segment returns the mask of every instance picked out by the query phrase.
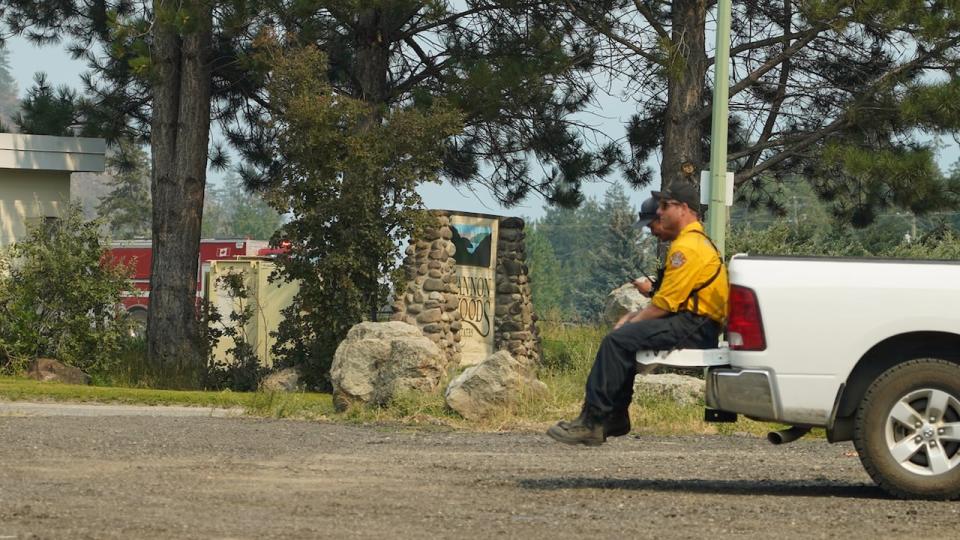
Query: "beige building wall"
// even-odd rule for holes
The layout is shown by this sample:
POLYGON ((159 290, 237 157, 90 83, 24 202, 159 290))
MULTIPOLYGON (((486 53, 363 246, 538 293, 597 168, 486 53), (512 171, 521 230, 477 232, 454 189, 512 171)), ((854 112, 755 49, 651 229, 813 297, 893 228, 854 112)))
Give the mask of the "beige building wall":
MULTIPOLYGON (((269 283, 269 277, 276 268, 275 262, 253 258, 235 260, 211 260, 208 274, 204 276, 204 298, 218 310, 225 325, 231 325, 230 314, 242 310, 241 302, 230 297, 228 290, 218 283, 218 278, 230 274, 241 274, 245 277, 243 281, 249 296, 244 304, 253 308, 253 316, 242 331, 247 341, 253 348, 262 366, 273 367, 272 347, 277 341, 270 333, 276 332, 282 319, 282 310, 289 306, 299 290, 299 282, 286 283, 282 282, 269 283)), ((214 350, 214 359, 221 364, 228 364, 234 361, 226 352, 234 346, 233 340, 223 337, 218 340, 214 350)))
POLYGON ((65 209, 70 197, 70 171, 0 169, 0 247, 6 246, 23 237, 27 230, 27 223, 33 223, 47 217, 60 217, 61 209, 65 209))
POLYGON ((70 202, 70 173, 75 172, 104 172, 106 143, 104 139, 0 133, 0 247, 11 244, 24 236, 30 223, 40 221, 44 218, 58 218, 70 202))

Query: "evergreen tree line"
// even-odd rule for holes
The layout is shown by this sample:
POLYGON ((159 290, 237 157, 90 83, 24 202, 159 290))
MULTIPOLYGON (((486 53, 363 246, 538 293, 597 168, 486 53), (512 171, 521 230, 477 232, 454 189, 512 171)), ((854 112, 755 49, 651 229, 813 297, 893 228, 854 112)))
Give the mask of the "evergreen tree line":
POLYGON ((657 242, 647 231, 636 228, 637 210, 632 205, 622 185, 616 182, 605 193, 602 200, 590 198, 576 209, 546 208, 546 215, 527 224, 526 248, 534 306, 540 319, 588 322, 597 322, 601 317, 607 295, 614 289, 638 277, 655 272, 657 242))
MULTIPOLYGON (((112 239, 151 238, 152 204, 150 190, 150 161, 144 147, 128 140, 121 140, 118 144, 119 148, 111 148, 107 158, 106 183, 110 190, 106 195, 100 198, 96 209, 98 217, 103 219, 112 239)), ((259 194, 246 191, 238 175, 228 175, 220 185, 211 183, 206 184, 201 233, 204 238, 248 238, 268 241, 282 224, 282 217, 259 194)))
POLYGON ((0 49, 0 131, 7 131, 7 125, 19 111, 19 92, 18 85, 11 72, 9 61, 9 52, 4 49, 0 49))
MULTIPOLYGON (((611 290, 645 274, 653 275, 657 266, 658 242, 646 231, 635 228, 636 212, 620 183, 606 190, 602 200, 588 199, 576 209, 548 208, 544 217, 530 222, 527 227, 526 248, 535 310, 541 319, 577 322, 598 322, 602 314, 606 297, 611 290)), ((960 212, 949 211, 921 215, 893 210, 877 215, 870 225, 860 228, 849 227, 842 215, 836 215, 830 203, 820 199, 806 179, 793 176, 768 191, 769 204, 758 205, 745 190, 731 209, 728 256, 741 252, 776 255, 780 254, 882 257, 942 258, 943 253, 954 257, 958 243, 956 230, 960 230, 960 212)), ((952 178, 960 177, 960 168, 950 172, 952 178)))

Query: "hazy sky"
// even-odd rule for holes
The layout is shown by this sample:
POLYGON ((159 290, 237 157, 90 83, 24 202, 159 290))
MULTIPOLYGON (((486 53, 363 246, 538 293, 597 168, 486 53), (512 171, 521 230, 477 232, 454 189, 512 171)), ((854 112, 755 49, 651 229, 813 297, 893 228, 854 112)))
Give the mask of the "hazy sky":
MULTIPOLYGON (((10 52, 11 70, 19 85, 21 97, 32 84, 34 74, 39 71, 46 72, 48 81, 55 86, 66 85, 80 89, 80 73, 85 70, 83 62, 73 61, 61 46, 35 47, 24 39, 14 38, 7 41, 7 47, 10 52)), ((448 185, 426 184, 419 189, 428 208, 435 208, 536 218, 543 215, 543 201, 538 197, 531 196, 520 205, 507 209, 496 203, 484 188, 478 187, 472 190, 464 188, 458 189, 448 185)), ((597 109, 604 112, 602 117, 596 115, 588 117, 588 121, 615 138, 623 138, 625 121, 633 111, 633 106, 618 99, 604 96, 597 109)), ((606 181, 586 186, 585 192, 588 196, 600 198, 613 182, 621 179, 618 172, 606 181)), ((639 192, 626 188, 630 193, 634 206, 638 207, 644 198, 648 196, 648 190, 639 192)), ((218 181, 222 174, 210 170, 209 179, 218 181)))

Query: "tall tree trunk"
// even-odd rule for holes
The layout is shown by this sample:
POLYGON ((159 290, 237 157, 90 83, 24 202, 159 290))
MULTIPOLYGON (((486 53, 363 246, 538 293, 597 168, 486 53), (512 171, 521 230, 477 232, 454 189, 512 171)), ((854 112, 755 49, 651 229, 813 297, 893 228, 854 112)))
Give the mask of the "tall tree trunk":
POLYGON ((703 154, 702 145, 703 136, 701 123, 696 117, 703 104, 707 59, 705 49, 705 24, 707 4, 705 0, 674 0, 672 15, 672 44, 674 48, 668 70, 668 99, 665 122, 661 171, 662 187, 667 187, 675 181, 682 179, 698 182, 700 171, 706 158, 703 154))
POLYGON ((161 12, 171 9, 156 1, 152 61, 154 66, 153 105, 151 129, 153 218, 151 292, 147 331, 148 354, 151 361, 160 365, 197 366, 203 362, 203 343, 196 308, 199 245, 210 122, 211 71, 208 55, 211 47, 211 5, 207 2, 189 3, 193 25, 181 35, 161 12))
MULTIPOLYGON (((378 8, 369 8, 361 12, 357 18, 355 34, 356 38, 356 57, 354 71, 360 87, 360 99, 378 108, 385 105, 387 97, 387 76, 389 68, 390 51, 388 47, 391 40, 386 34, 389 30, 390 26, 383 11, 378 8)), ((380 114, 377 109, 372 120, 380 121, 380 114)))
MULTIPOLYGON (((388 45, 392 41, 386 34, 392 28, 389 12, 378 7, 362 10, 357 18, 355 34, 356 44, 356 58, 354 68, 354 73, 360 88, 359 98, 371 106, 370 112, 361 122, 360 129, 371 130, 378 128, 383 120, 383 108, 387 106, 388 90, 387 74, 389 70, 390 52, 388 45)), ((372 321, 376 321, 381 303, 386 301, 379 293, 377 281, 375 277, 371 282, 366 282, 362 285, 369 290, 364 291, 367 314, 372 321)), ((383 192, 360 199, 368 203, 365 214, 367 220, 382 221, 382 201, 388 200, 387 194, 383 192)), ((368 178, 344 179, 355 184, 351 191, 358 193, 378 188, 380 181, 371 184, 368 178)), ((372 277, 380 274, 379 263, 372 261, 370 270, 372 277)))

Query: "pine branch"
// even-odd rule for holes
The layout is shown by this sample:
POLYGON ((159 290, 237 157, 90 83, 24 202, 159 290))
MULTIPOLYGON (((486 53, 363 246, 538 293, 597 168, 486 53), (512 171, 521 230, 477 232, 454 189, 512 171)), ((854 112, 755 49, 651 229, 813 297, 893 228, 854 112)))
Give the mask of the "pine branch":
MULTIPOLYGON (((789 78, 791 63, 791 58, 786 58, 780 70, 777 91, 768 113, 765 123, 757 142, 761 144, 769 140, 775 125, 782 105, 786 96, 786 89, 789 78)), ((789 29, 792 17, 792 4, 785 1, 783 11, 783 19, 782 26, 785 30, 789 29)), ((749 169, 754 167, 762 154, 759 152, 755 152, 750 157, 746 164, 745 168, 749 169)), ((784 38, 785 49, 789 49, 790 38, 784 38)))
POLYGON ((671 39, 669 34, 656 18, 654 13, 645 5, 643 4, 641 0, 633 0, 635 6, 638 11, 647 21, 663 41, 669 43, 671 39))
POLYGON ((440 20, 421 26, 411 28, 404 32, 399 33, 396 39, 403 40, 424 33, 436 28, 452 24, 463 18, 481 13, 499 10, 503 8, 495 3, 482 6, 453 14, 440 20))
POLYGON ((391 98, 396 98, 403 95, 430 77, 434 76, 438 76, 442 73, 443 69, 453 62, 453 57, 451 56, 438 64, 433 61, 441 55, 430 57, 411 36, 402 40, 406 43, 414 50, 418 57, 427 67, 419 72, 412 75, 404 81, 395 84, 394 90, 391 94, 391 98))
MULTIPOLYGON (((729 51, 731 57, 741 54, 745 52, 763 48, 783 42, 787 42, 794 39, 802 38, 811 32, 816 30, 815 27, 807 30, 775 36, 752 42, 745 43, 732 48, 729 51)), ((715 57, 709 57, 707 63, 711 66, 715 61, 715 57)))
MULTIPOLYGON (((812 29, 804 33, 803 38, 795 42, 785 49, 779 54, 769 59, 756 69, 734 85, 730 87, 729 92, 730 99, 746 89, 756 84, 762 76, 783 62, 791 58, 800 50, 818 36, 819 32, 826 30, 828 28, 822 25, 818 30, 812 29)), ((712 110, 712 103, 700 108, 697 114, 697 119, 703 121, 710 117, 712 110)))
POLYGON ((666 63, 662 60, 653 55, 611 30, 606 24, 602 24, 597 21, 590 15, 583 10, 574 5, 570 0, 564 0, 567 7, 590 27, 615 42, 625 47, 638 56, 654 64, 666 67, 666 63))
MULTIPOLYGON (((807 134, 786 149, 762 162, 756 166, 736 172, 735 183, 740 183, 753 177, 796 155, 803 150, 822 140, 832 133, 851 125, 850 114, 858 108, 856 103, 851 106, 838 118, 823 128, 807 134)), ((935 47, 925 51, 912 60, 886 72, 866 88, 858 102, 862 103, 879 91, 920 67, 930 58, 936 58, 946 51, 957 46, 960 41, 960 36, 939 42, 935 47)))

